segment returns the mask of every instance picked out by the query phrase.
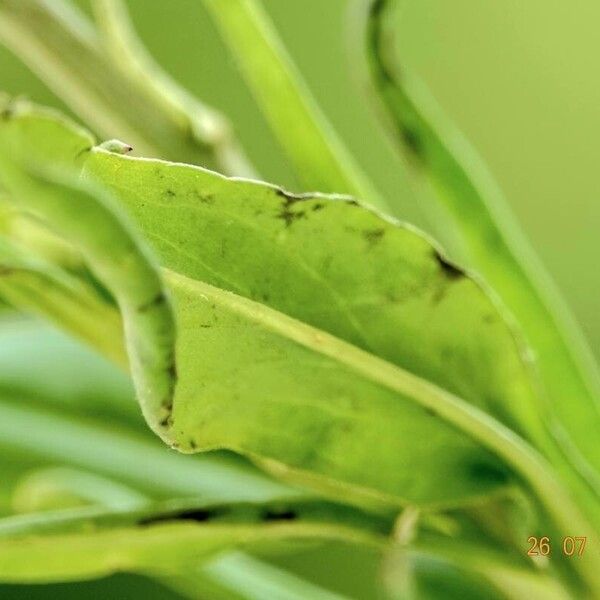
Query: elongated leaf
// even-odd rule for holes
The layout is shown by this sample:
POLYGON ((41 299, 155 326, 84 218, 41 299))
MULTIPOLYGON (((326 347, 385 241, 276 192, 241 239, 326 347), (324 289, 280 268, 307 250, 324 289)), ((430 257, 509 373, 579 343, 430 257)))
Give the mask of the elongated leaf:
POLYGON ((203 572, 206 578, 227 589, 229 599, 233 593, 233 600, 243 600, 261 600, 265 598, 281 598, 281 600, 304 600, 308 597, 312 600, 349 600, 345 596, 322 589, 314 585, 301 580, 297 577, 264 563, 259 562, 254 557, 235 552, 211 561, 205 565, 203 572))
POLYGON ((162 506, 126 511, 112 511, 84 508, 45 514, 8 518, 0 521, 0 580, 16 582, 34 582, 63 581, 103 575, 122 570, 168 575, 196 567, 202 561, 228 548, 256 544, 264 545, 282 540, 338 540, 377 546, 383 543, 388 524, 324 503, 313 503, 287 505, 275 504, 208 505, 200 503, 179 505, 171 503, 162 506))
POLYGON ((258 0, 204 0, 204 4, 214 19, 235 57, 240 69, 278 139, 283 151, 289 158, 304 189, 353 194, 376 206, 383 208, 385 204, 354 160, 319 107, 292 61, 263 8, 258 0))
POLYGON ((582 334, 554 286, 508 212, 505 201, 488 171, 466 141, 443 118, 431 98, 406 70, 399 71, 395 51, 394 9, 401 4, 396 0, 378 0, 371 3, 368 42, 373 77, 395 128, 397 141, 408 154, 418 176, 426 176, 436 189, 440 203, 445 207, 464 246, 471 264, 485 277, 519 321, 535 352, 549 405, 546 417, 562 450, 596 493, 596 503, 600 492, 600 446, 591 431, 600 431, 600 373, 582 334))

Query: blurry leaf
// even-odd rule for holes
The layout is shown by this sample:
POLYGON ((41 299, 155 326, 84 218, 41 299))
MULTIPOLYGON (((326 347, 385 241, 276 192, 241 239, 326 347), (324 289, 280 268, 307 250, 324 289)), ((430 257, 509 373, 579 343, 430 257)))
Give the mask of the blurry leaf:
POLYGON ((299 578, 249 556, 236 552, 212 560, 202 569, 205 577, 224 587, 244 600, 262 600, 266 598, 276 598, 280 600, 304 600, 308 597, 312 600, 343 600, 347 597, 323 589, 299 579, 299 578))
MULTIPOLYGON (((176 86, 147 56, 137 40, 127 53, 114 55, 105 45, 105 40, 99 36, 92 23, 68 0, 0 0, 0 40, 16 54, 60 97, 78 114, 105 137, 123 137, 142 154, 196 163, 232 174, 248 174, 252 171, 233 139, 224 118, 212 109, 208 109, 176 86), (154 80, 170 82, 167 87, 150 83, 154 80), (139 72, 141 64, 147 70, 143 76, 139 72)), ((127 40, 134 42, 132 33, 127 31, 127 40)))
MULTIPOLYGON (((0 436, 0 467, 3 473, 2 488, 12 485, 12 471, 25 473, 11 490, 13 507, 19 510, 43 510, 87 503, 123 507, 123 501, 139 503, 144 497, 131 486, 141 487, 152 497, 194 496, 211 500, 262 500, 300 496, 297 492, 269 480, 252 469, 215 454, 195 457, 178 455, 154 442, 115 427, 115 420, 138 424, 138 412, 133 402, 132 391, 120 373, 76 343, 36 323, 6 320, 0 322, 0 395, 6 397, 10 390, 20 398, 18 405, 23 409, 22 419, 6 419, 11 436, 0 436), (32 398, 61 407, 65 414, 51 413, 28 401, 32 398), (85 471, 69 467, 47 467, 33 471, 29 471, 31 461, 38 466, 43 462, 77 465, 85 471), (75 433, 74 440, 85 444, 85 449, 74 453, 72 444, 63 436, 75 433), (71 420, 80 411, 98 416, 93 420, 71 420), (43 430, 46 435, 40 440, 37 435, 43 430), (39 431, 35 423, 45 423, 39 431), (31 445, 31 436, 38 442, 31 445), (127 481, 127 486, 117 481, 127 481)), ((235 564, 222 557, 226 567, 204 577, 199 567, 167 578, 161 577, 164 583, 193 598, 209 590, 227 590, 233 580, 247 579, 243 598, 250 598, 258 583, 249 579, 246 563, 251 560, 253 571, 266 568, 260 562, 240 554, 235 564)), ((292 581, 299 598, 320 598, 314 586, 279 571, 277 579, 273 574, 268 588, 281 598, 288 593, 292 581)))
POLYGON ((34 399, 48 407, 66 411, 76 415, 96 416, 104 420, 124 423, 147 432, 128 376, 96 353, 57 330, 51 328, 42 322, 18 317, 0 319, 0 397, 18 397, 28 400, 34 399))
POLYGON ((424 88, 398 61, 394 54, 396 37, 395 9, 402 3, 397 0, 376 0, 371 3, 368 31, 368 50, 373 78, 390 117, 396 140, 408 156, 417 176, 428 178, 460 237, 469 261, 487 280, 518 320, 535 353, 547 401, 544 417, 563 452, 588 486, 594 489, 596 506, 600 495, 600 446, 591 431, 600 431, 600 374, 591 353, 571 314, 509 213, 504 199, 488 170, 468 143, 447 121, 424 88))
POLYGON ((61 464, 70 465, 104 475, 139 488, 156 497, 197 496, 213 500, 222 499, 264 499, 294 496, 299 492, 271 480, 252 469, 225 458, 208 455, 199 457, 185 457, 170 451, 157 442, 118 424, 114 420, 84 419, 65 411, 49 410, 39 404, 22 397, 11 398, 4 392, 0 406, 0 448, 17 451, 25 456, 34 457, 41 464, 61 464))
POLYGON ((379 547, 385 540, 386 523, 340 507, 317 502, 306 502, 291 504, 237 504, 171 503, 126 511, 85 508, 6 518, 0 521, 0 580, 16 582, 41 582, 74 580, 89 577, 96 577, 123 570, 146 573, 172 575, 196 566, 202 561, 228 548, 258 544, 265 547, 282 540, 339 540, 379 547))
POLYGON ((84 186, 63 175, 22 170, 7 152, 5 145, 0 155, 0 171, 4 185, 11 190, 13 200, 21 209, 50 224, 54 230, 77 247, 95 275, 113 295, 123 316, 126 342, 133 378, 142 409, 148 423, 154 429, 160 432, 160 425, 170 410, 175 375, 173 342, 175 335, 173 317, 167 296, 152 260, 132 231, 111 209, 110 202, 101 192, 88 185, 84 186))
POLYGON ((127 359, 122 340, 122 327, 119 313, 114 307, 109 305, 80 280, 39 259, 31 259, 0 236, 0 294, 9 302, 23 310, 27 310, 51 320, 66 328, 73 334, 92 345, 119 364, 127 366, 127 359))
POLYGON ((304 189, 338 193, 349 193, 383 209, 385 204, 348 151, 321 110, 291 59, 259 1, 253 0, 204 0, 204 4, 214 19, 231 50, 241 71, 278 140, 283 151, 291 162, 304 189))
POLYGON ((51 467, 28 472, 19 482, 13 493, 13 507, 16 513, 29 513, 89 504, 93 504, 115 509, 126 509, 139 507, 149 501, 145 496, 129 487, 93 473, 66 467, 51 467))
MULTIPOLYGON (((230 125, 221 114, 201 103, 178 84, 156 64, 136 34, 131 23, 124 3, 120 0, 93 0, 92 4, 96 15, 104 48, 111 57, 113 64, 119 68, 127 81, 133 81, 167 114, 172 114, 180 124, 182 138, 188 132, 205 151, 214 155, 204 159, 199 163, 210 168, 214 163, 214 168, 229 174, 248 177, 255 176, 255 172, 235 140, 230 129, 230 125)), ((189 157, 185 162, 196 162, 189 157)))

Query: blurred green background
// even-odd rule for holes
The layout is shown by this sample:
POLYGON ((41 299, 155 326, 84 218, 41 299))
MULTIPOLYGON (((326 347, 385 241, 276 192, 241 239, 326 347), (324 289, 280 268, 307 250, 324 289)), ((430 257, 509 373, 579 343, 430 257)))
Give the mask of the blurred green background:
MULTIPOLYGON (((551 1, 533 0, 420 0, 407 3, 400 26, 405 63, 424 79, 443 108, 468 137, 491 168, 528 235, 573 308, 596 354, 600 357, 600 316, 595 307, 600 284, 600 270, 596 265, 600 224, 600 185, 597 181, 600 128, 600 49, 600 3, 594 0, 551 1)), ((359 161, 387 195, 394 198, 398 216, 430 229, 407 184, 405 168, 379 126, 360 66, 361 39, 352 30, 350 16, 358 3, 354 0, 264 0, 290 52, 320 104, 359 161)), ((228 115, 247 151, 265 178, 297 191, 297 185, 234 65, 198 0, 128 0, 128 4, 139 33, 159 63, 187 88, 228 115)), ((39 102, 65 108, 60 101, 10 53, 0 48, 0 87, 14 94, 23 94, 39 102)), ((96 588, 96 584, 48 587, 27 597, 35 598, 105 597, 126 598, 124 579, 113 578, 114 596, 109 587, 96 588)), ((138 587, 147 598, 170 598, 171 594, 145 591, 146 581, 129 577, 127 585, 138 587)), ((336 573, 357 571, 344 562, 326 567, 336 573)), ((360 594, 360 581, 350 578, 347 587, 360 594)), ((1 597, 16 597, 16 588, 3 587, 1 597)), ((86 1, 77 2, 87 11, 86 1)))

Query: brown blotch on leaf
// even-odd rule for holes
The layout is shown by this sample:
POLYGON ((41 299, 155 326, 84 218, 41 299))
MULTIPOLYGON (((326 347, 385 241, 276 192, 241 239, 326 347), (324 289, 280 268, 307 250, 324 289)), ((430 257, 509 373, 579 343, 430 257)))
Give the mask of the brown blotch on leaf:
POLYGON ((370 246, 375 246, 382 239, 385 234, 385 228, 375 228, 377 229, 366 230, 362 232, 364 238, 370 246))
POLYGON ((137 307, 137 312, 142 313, 146 312, 151 309, 162 304, 166 301, 166 297, 163 292, 159 292, 151 299, 147 302, 142 304, 137 307))

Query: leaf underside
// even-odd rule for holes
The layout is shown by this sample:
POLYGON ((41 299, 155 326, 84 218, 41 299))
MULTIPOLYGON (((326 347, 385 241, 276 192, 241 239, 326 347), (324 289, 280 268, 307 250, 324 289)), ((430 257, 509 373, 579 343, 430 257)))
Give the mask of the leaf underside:
POLYGON ((439 416, 321 352, 317 345, 298 344, 294 332, 309 327, 317 339, 322 332, 413 373, 461 397, 523 432, 536 426, 536 403, 528 366, 519 343, 495 302, 469 275, 447 261, 430 241, 412 228, 385 218, 348 198, 317 195, 296 196, 266 184, 226 178, 197 167, 129 157, 90 147, 89 136, 57 117, 18 106, 2 124, 2 138, 32 164, 50 161, 80 167, 83 179, 103 183, 157 255, 176 308, 178 378, 172 414, 163 421, 165 437, 184 451, 224 447, 245 453, 266 464, 289 466, 290 472, 309 473, 317 485, 341 483, 345 493, 374 497, 387 503, 454 504, 500 488, 507 482, 507 471, 497 459, 439 416))

